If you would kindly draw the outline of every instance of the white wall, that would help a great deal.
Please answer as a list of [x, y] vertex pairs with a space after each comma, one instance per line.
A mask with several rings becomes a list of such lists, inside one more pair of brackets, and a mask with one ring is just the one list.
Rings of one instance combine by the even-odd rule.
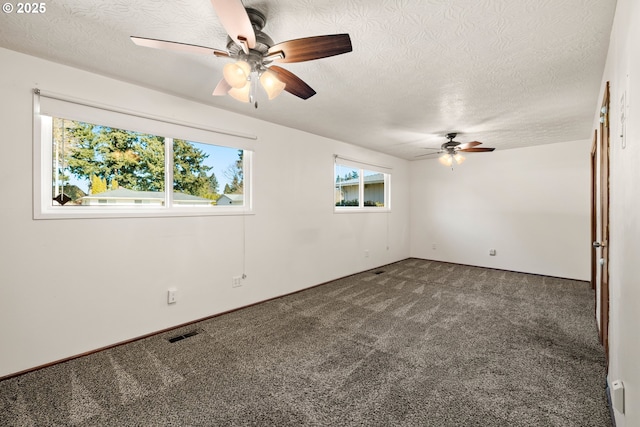
[[[284, 294], [408, 257], [409, 181], [408, 162], [343, 143], [256, 120], [0, 48], [2, 75], [0, 82], [0, 141], [3, 157], [0, 180], [3, 184], [0, 226], [0, 340], [0, 377], [180, 324]], [[198, 124], [258, 135], [254, 161], [254, 191], [255, 215], [202, 217], [129, 219], [32, 220], [32, 88], [36, 87], [73, 97]], [[334, 153], [393, 168], [392, 214], [333, 214], [333, 157]], [[231, 288], [231, 278], [242, 273], [242, 229], [246, 227], [246, 280], [241, 288]], [[170, 286], [178, 288], [178, 303], [168, 307], [165, 293]]]
[[[620, 379], [624, 382], [626, 397], [625, 414], [615, 411], [617, 427], [634, 427], [640, 425], [640, 259], [640, 52], [640, 3], [636, 0], [618, 0], [607, 60], [598, 103], [595, 107], [594, 129], [598, 127], [600, 105], [606, 81], [610, 81], [610, 242], [609, 283], [610, 287], [609, 362], [609, 382]], [[621, 124], [622, 113], [621, 100], [624, 94], [626, 99], [626, 133]], [[621, 136], [624, 132], [627, 146], [623, 148]]]
[[[471, 265], [584, 280], [590, 280], [590, 141], [576, 141], [541, 146], [473, 154], [468, 154], [464, 163], [451, 169], [441, 165], [435, 158], [411, 163], [412, 202], [411, 209], [411, 256]], [[496, 249], [496, 256], [489, 256], [489, 249]]]

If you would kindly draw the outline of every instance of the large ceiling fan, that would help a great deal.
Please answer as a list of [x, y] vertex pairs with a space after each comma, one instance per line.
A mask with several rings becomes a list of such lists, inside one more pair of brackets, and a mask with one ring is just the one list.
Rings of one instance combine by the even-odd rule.
[[435, 151], [431, 153], [423, 154], [415, 157], [419, 157], [442, 154], [439, 158], [440, 163], [446, 166], [453, 166], [455, 161], [456, 164], [460, 164], [466, 159], [459, 153], [466, 152], [491, 152], [495, 150], [495, 148], [485, 147], [477, 147], [483, 143], [475, 140], [464, 144], [453, 140], [457, 137], [457, 133], [448, 133], [445, 137], [449, 140], [441, 145], [440, 149], [435, 149], [427, 148]]
[[270, 99], [274, 99], [284, 90], [302, 99], [307, 99], [316, 94], [312, 88], [296, 75], [272, 63], [288, 63], [308, 61], [347, 53], [353, 51], [349, 34], [337, 34], [309, 37], [291, 40], [275, 44], [269, 36], [261, 31], [266, 23], [266, 16], [257, 10], [244, 7], [241, 0], [211, 0], [212, 5], [229, 37], [226, 51], [212, 48], [176, 42], [131, 36], [132, 41], [138, 45], [153, 48], [214, 56], [235, 59], [236, 61], [225, 65], [222, 78], [213, 92], [213, 96], [223, 96], [227, 94], [243, 102], [250, 102], [257, 107], [256, 96], [259, 81]]

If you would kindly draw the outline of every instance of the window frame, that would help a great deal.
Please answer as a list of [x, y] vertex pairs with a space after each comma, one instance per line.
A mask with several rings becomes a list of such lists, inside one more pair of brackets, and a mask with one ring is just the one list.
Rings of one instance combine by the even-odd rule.
[[[252, 180], [253, 152], [251, 141], [258, 138], [254, 136], [225, 131], [114, 108], [58, 96], [41, 94], [39, 90], [34, 90], [33, 123], [33, 219], [125, 218], [239, 215], [253, 214]], [[164, 137], [165, 164], [165, 198], [163, 206], [142, 204], [122, 206], [57, 206], [51, 203], [51, 190], [53, 183], [52, 117], [61, 117], [64, 110], [59, 114], [52, 113], [57, 103], [62, 106], [61, 110], [68, 108], [73, 112], [64, 119], [81, 121], [133, 131], [149, 133]], [[243, 151], [243, 205], [199, 206], [181, 206], [173, 203], [173, 139], [178, 139], [230, 148]], [[48, 98], [50, 104], [45, 112], [41, 111], [41, 97]], [[131, 117], [132, 126], [119, 124]], [[107, 123], [100, 123], [100, 117], [108, 117]], [[136, 130], [136, 122], [145, 124]], [[186, 137], [180, 137], [181, 132], [187, 133]], [[198, 140], [191, 136], [201, 136]], [[153, 131], [156, 126], [159, 132]], [[97, 120], [90, 117], [96, 116]]]
[[[384, 166], [375, 165], [334, 155], [333, 182], [333, 199], [334, 213], [351, 213], [374, 212], [382, 212], [387, 213], [391, 211], [391, 183], [392, 169]], [[337, 171], [340, 166], [347, 167], [358, 170], [358, 176], [359, 182], [358, 187], [358, 206], [336, 206], [335, 196]], [[364, 197], [365, 185], [365, 172], [373, 172], [383, 174], [384, 178], [384, 206], [380, 207], [368, 206], [364, 205], [365, 201]]]

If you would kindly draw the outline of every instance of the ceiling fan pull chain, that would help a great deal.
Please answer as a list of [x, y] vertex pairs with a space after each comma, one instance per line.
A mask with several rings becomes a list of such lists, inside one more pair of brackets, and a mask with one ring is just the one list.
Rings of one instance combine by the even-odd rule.
[[257, 110], [258, 106], [257, 99], [256, 100], [257, 91], [258, 73], [257, 71], [253, 71], [250, 75], [249, 80], [250, 78], [250, 85], [249, 102], [253, 104]]

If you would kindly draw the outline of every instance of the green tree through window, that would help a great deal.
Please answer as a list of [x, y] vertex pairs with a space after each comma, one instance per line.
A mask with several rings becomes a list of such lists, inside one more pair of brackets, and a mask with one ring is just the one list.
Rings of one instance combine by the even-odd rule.
[[[66, 185], [71, 181], [72, 176], [88, 185], [90, 194], [96, 194], [111, 189], [125, 188], [129, 190], [161, 192], [165, 190], [165, 158], [164, 137], [59, 118], [53, 119], [55, 157], [54, 174], [58, 174], [56, 181]], [[190, 142], [179, 139], [173, 139], [174, 191], [215, 200], [218, 196], [218, 181], [211, 167], [203, 163], [209, 155]], [[242, 179], [240, 170], [240, 184]]]

